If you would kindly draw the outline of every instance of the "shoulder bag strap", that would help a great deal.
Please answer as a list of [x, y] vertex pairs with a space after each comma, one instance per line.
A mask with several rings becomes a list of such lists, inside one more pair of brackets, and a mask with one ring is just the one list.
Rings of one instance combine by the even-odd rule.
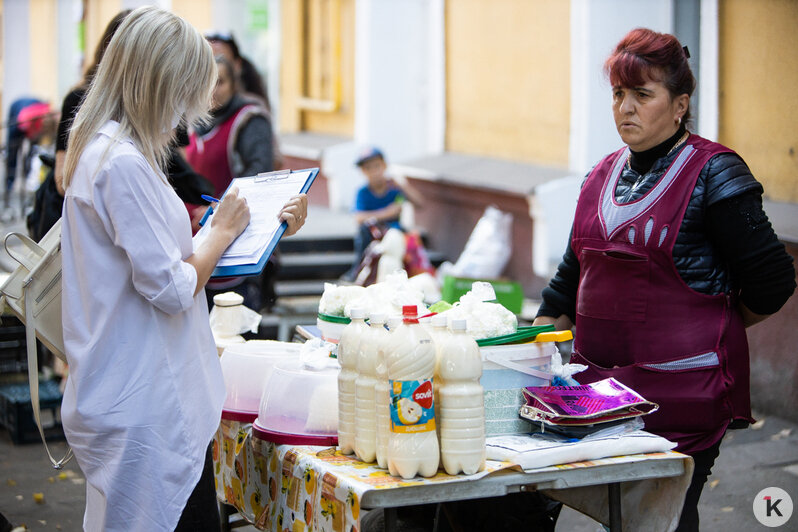
[[24, 293], [26, 321], [25, 319], [29, 385], [32, 408], [35, 421], [47, 454], [54, 468], [59, 470], [72, 458], [73, 454], [71, 447], [68, 450], [63, 458], [59, 460], [55, 460], [52, 455], [47, 444], [41, 422], [41, 417], [39, 395], [39, 388], [38, 365], [35, 328], [35, 318], [33, 314], [33, 309], [34, 303], [32, 299], [31, 291], [26, 289]]

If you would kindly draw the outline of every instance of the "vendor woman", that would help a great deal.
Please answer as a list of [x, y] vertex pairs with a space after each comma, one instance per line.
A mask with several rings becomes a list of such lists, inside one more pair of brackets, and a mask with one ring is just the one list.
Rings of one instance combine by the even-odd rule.
[[604, 65], [612, 87], [612, 109], [615, 123], [625, 147], [603, 158], [587, 176], [580, 193], [568, 248], [554, 278], [543, 292], [543, 303], [534, 324], [554, 323], [560, 330], [577, 326], [572, 361], [589, 367], [575, 377], [583, 384], [612, 376], [661, 406], [657, 412], [645, 418], [646, 428], [677, 443], [677, 450], [692, 456], [696, 464], [677, 530], [698, 530], [697, 504], [726, 430], [751, 424], [748, 348], [745, 329], [779, 310], [795, 290], [794, 263], [777, 238], [762, 208], [762, 188], [740, 156], [727, 147], [692, 134], [687, 128], [695, 80], [688, 63], [689, 52], [671, 35], [637, 28], [624, 37]]

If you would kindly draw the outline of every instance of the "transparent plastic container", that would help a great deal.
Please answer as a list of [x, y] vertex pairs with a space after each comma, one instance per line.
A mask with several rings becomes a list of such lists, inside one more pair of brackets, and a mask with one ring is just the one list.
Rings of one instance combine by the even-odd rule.
[[259, 404], [264, 387], [275, 365], [279, 363], [298, 359], [301, 344], [264, 340], [252, 340], [247, 342], [230, 345], [224, 351], [220, 360], [227, 394], [223, 409], [231, 412], [257, 415]]
[[319, 313], [317, 317], [317, 326], [321, 333], [322, 339], [328, 342], [337, 344], [345, 327], [352, 321], [346, 317], [326, 315], [326, 314]]
[[275, 365], [261, 398], [257, 418], [253, 425], [253, 430], [258, 432], [258, 437], [280, 444], [309, 445], [337, 445], [338, 424], [337, 381], [339, 370], [330, 368], [318, 369], [308, 367], [296, 360]]

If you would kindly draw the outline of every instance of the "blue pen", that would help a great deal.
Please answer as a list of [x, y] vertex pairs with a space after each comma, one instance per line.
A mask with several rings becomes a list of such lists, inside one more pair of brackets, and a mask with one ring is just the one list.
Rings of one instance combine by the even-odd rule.
[[[199, 225], [202, 226], [205, 224], [208, 218], [213, 212], [213, 207], [211, 204], [199, 222]], [[208, 195], [202, 194], [201, 198], [212, 203], [219, 203], [220, 200]]]

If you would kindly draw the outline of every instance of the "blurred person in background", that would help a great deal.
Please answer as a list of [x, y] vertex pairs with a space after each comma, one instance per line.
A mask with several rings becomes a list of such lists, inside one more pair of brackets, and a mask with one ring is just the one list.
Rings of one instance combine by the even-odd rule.
[[269, 111], [271, 110], [266, 84], [254, 65], [245, 57], [241, 55], [238, 45], [231, 32], [211, 32], [206, 34], [206, 38], [211, 45], [215, 56], [222, 55], [233, 67], [235, 76], [239, 83], [240, 91], [243, 96], [260, 100], [261, 104]]
[[[219, 531], [220, 525], [214, 484], [210, 440], [218, 427], [225, 389], [203, 289], [222, 253], [250, 222], [247, 203], [232, 190], [216, 208], [208, 239], [195, 251], [188, 214], [163, 172], [176, 126], [182, 121], [190, 125], [205, 119], [217, 72], [209, 44], [189, 23], [165, 10], [149, 6], [136, 9], [127, 16], [111, 40], [73, 124], [64, 163], [65, 195], [62, 226], [62, 297], [65, 352], [70, 368], [61, 409], [64, 432], [86, 480], [85, 531]], [[279, 215], [288, 224], [287, 235], [298, 231], [306, 215], [306, 200], [296, 197], [288, 202]]]
[[646, 429], [677, 443], [676, 450], [693, 456], [695, 467], [677, 531], [699, 530], [698, 501], [727, 429], [745, 427], [752, 423], [749, 386], [749, 353], [745, 329], [778, 311], [795, 290], [794, 263], [775, 234], [762, 206], [763, 189], [741, 157], [727, 147], [692, 134], [687, 128], [695, 81], [688, 62], [689, 54], [674, 36], [637, 28], [624, 37], [604, 64], [612, 89], [612, 109], [616, 127], [625, 147], [603, 158], [590, 172], [582, 185], [568, 247], [556, 274], [542, 294], [543, 302], [533, 324], [553, 324], [559, 329], [576, 329], [571, 362], [585, 364], [589, 369], [574, 376], [582, 385], [612, 376], [660, 406], [658, 411], [644, 417]]
[[366, 181], [357, 191], [352, 210], [358, 227], [354, 240], [354, 260], [349, 270], [340, 279], [349, 282], [354, 281], [363, 260], [365, 250], [375, 237], [380, 237], [389, 227], [405, 231], [400, 224], [400, 217], [405, 199], [418, 208], [423, 205], [423, 198], [415, 189], [406, 182], [400, 184], [386, 174], [388, 168], [383, 152], [375, 146], [368, 146], [362, 149], [355, 162]]
[[[272, 126], [270, 112], [256, 101], [246, 98], [241, 92], [232, 63], [222, 55], [217, 55], [215, 59], [218, 71], [217, 81], [213, 93], [211, 120], [205, 125], [196, 126], [189, 134], [189, 143], [185, 150], [187, 160], [193, 169], [210, 180], [217, 198], [221, 196], [235, 177], [249, 176], [274, 170]], [[215, 279], [209, 282], [207, 292], [210, 304], [214, 295], [232, 290], [244, 296], [244, 305], [257, 311], [271, 309], [275, 301], [274, 280], [279, 263], [278, 255], [273, 254], [261, 276]], [[203, 207], [194, 210], [192, 216], [194, 229], [198, 231], [198, 223], [207, 208]]]
[[11, 196], [18, 176], [24, 181], [30, 173], [34, 162], [40, 151], [34, 148], [41, 145], [45, 145], [53, 140], [58, 119], [58, 111], [53, 111], [48, 103], [33, 97], [24, 97], [16, 100], [11, 104], [6, 125], [7, 130], [6, 147], [6, 171], [4, 193], [4, 206], [3, 219], [9, 219], [13, 214], [9, 208]]

